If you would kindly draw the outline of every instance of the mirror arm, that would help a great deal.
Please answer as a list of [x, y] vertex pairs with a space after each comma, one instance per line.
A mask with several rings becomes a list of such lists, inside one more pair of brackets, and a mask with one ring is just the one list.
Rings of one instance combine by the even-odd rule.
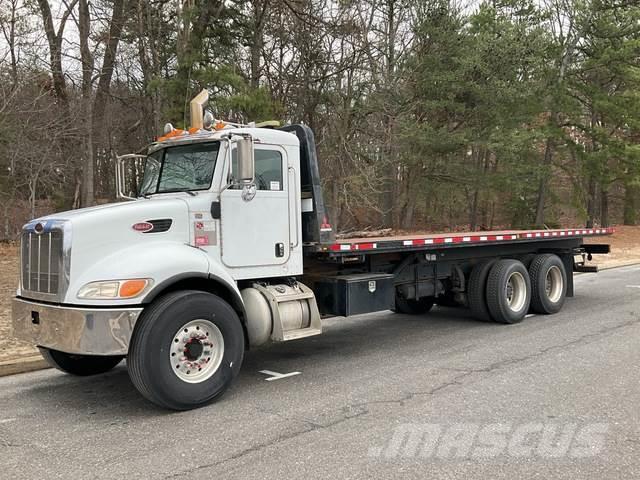
[[141, 158], [145, 159], [149, 156], [140, 154], [125, 154], [127, 155], [116, 156], [116, 196], [120, 199], [132, 200], [136, 200], [136, 197], [127, 196], [124, 192], [124, 186], [125, 174], [124, 165], [126, 160], [133, 160]]

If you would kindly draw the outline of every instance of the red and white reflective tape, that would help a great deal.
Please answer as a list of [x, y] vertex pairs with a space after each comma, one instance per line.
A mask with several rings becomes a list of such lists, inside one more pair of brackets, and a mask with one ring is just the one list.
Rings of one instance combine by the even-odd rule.
[[[557, 237], [593, 235], [607, 235], [615, 233], [615, 229], [610, 227], [608, 228], [582, 229], [552, 230], [538, 231], [523, 231], [514, 233], [479, 235], [449, 236], [443, 236], [424, 238], [406, 239], [402, 241], [402, 246], [409, 247], [429, 245], [496, 242]], [[337, 243], [330, 246], [327, 248], [332, 251], [354, 251], [373, 250], [385, 247], [394, 242], [399, 242], [391, 238], [377, 242]]]

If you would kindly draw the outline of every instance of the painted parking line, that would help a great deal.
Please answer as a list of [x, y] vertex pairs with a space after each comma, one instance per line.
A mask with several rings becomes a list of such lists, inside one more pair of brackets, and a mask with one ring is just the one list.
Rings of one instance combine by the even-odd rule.
[[626, 285], [626, 288], [636, 288], [640, 289], [640, 285]]
[[295, 371], [296, 372], [284, 373], [284, 374], [268, 370], [263, 370], [258, 373], [262, 373], [270, 376], [264, 380], [268, 381], [272, 381], [297, 375], [301, 374], [301, 372]]

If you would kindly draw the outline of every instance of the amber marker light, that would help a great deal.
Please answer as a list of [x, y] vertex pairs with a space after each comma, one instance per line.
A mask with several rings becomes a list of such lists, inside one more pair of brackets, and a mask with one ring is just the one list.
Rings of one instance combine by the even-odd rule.
[[119, 290], [119, 298], [129, 298], [134, 297], [141, 293], [145, 289], [148, 284], [148, 280], [144, 279], [136, 279], [132, 280], [126, 280], [121, 282]]

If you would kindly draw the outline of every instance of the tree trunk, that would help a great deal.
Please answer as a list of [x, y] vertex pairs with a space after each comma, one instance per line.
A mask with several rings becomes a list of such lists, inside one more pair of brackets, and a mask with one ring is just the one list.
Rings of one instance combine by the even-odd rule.
[[588, 183], [588, 189], [587, 212], [587, 218], [586, 227], [590, 228], [594, 227], [596, 221], [597, 215], [597, 186], [594, 176], [590, 175]]
[[470, 231], [475, 231], [477, 227], [478, 212], [479, 190], [478, 188], [474, 187], [473, 196], [471, 202], [469, 214], [469, 225]]
[[[391, 114], [385, 112], [383, 123], [385, 134], [384, 138], [385, 142], [384, 148], [385, 156], [384, 160], [386, 164], [382, 192], [382, 204], [383, 217], [382, 222], [384, 227], [393, 227], [395, 222], [394, 213], [397, 177], [397, 166], [395, 160], [394, 149], [392, 143], [394, 141], [393, 128], [393, 120]], [[395, 9], [396, 5], [396, 0], [387, 0], [386, 4], [387, 8], [386, 37], [386, 50], [385, 54], [386, 58], [385, 87], [391, 90], [396, 68], [395, 46], [396, 28], [395, 19], [396, 13]]]
[[124, 0], [113, 0], [113, 8], [109, 31], [109, 38], [106, 45], [102, 66], [97, 86], [93, 105], [92, 118], [94, 132], [94, 136], [97, 140], [96, 130], [102, 129], [102, 122], [104, 115], [108, 97], [110, 93], [110, 86], [113, 73], [115, 60], [124, 22]]
[[82, 187], [81, 204], [82, 207], [90, 206], [95, 204], [94, 184], [94, 168], [93, 141], [92, 116], [92, 77], [94, 65], [94, 60], [89, 46], [90, 24], [90, 13], [87, 0], [79, 0], [78, 24], [80, 48], [82, 68], [82, 129], [84, 130], [83, 143]]
[[601, 185], [600, 198], [600, 227], [609, 227], [609, 210], [608, 191], [607, 187]]
[[546, 142], [545, 151], [542, 164], [543, 168], [540, 179], [538, 189], [535, 222], [535, 227], [543, 227], [545, 221], [545, 217], [544, 215], [545, 211], [546, 195], [549, 170], [551, 166], [553, 157], [553, 150], [554, 146], [552, 137], [548, 137]]
[[252, 88], [256, 89], [260, 86], [261, 69], [260, 62], [264, 40], [263, 36], [267, 10], [269, 5], [269, 0], [255, 0], [252, 2], [253, 12], [253, 18], [251, 35], [252, 39], [250, 47], [250, 84]]
[[[108, 99], [110, 95], [110, 88], [116, 56], [124, 21], [124, 0], [113, 0], [112, 15], [109, 28], [109, 37], [106, 43], [102, 65], [92, 107], [90, 114], [91, 122], [91, 135], [88, 147], [92, 149], [91, 154], [91, 169], [95, 170], [96, 161], [98, 157], [98, 146], [106, 147], [101, 151], [111, 151], [104, 142], [104, 134], [107, 133], [107, 139], [110, 140], [109, 129], [105, 122], [105, 113]], [[87, 192], [90, 204], [95, 203], [95, 192]], [[102, 190], [98, 190], [103, 194], [110, 189], [108, 184]], [[95, 177], [95, 172], [91, 172], [91, 176]], [[91, 185], [95, 185], [94, 178]]]
[[49, 48], [50, 64], [54, 90], [56, 96], [66, 115], [69, 115], [69, 110], [68, 99], [66, 91], [66, 84], [62, 67], [62, 44], [64, 29], [68, 18], [78, 2], [78, 0], [72, 0], [68, 5], [59, 22], [57, 32], [55, 29], [50, 6], [48, 0], [37, 0], [38, 3]]
[[190, 82], [193, 67], [199, 64], [204, 56], [203, 40], [208, 28], [214, 23], [225, 7], [225, 2], [218, 0], [202, 0], [185, 3], [189, 3], [186, 10], [182, 12], [183, 24], [182, 30], [179, 34], [177, 54], [177, 70], [176, 75], [179, 87], [186, 94], [180, 101], [184, 100], [182, 107], [186, 111], [188, 98], [191, 87]]
[[638, 187], [630, 184], [625, 184], [624, 208], [624, 212], [623, 221], [624, 225], [637, 225], [637, 218], [638, 200], [640, 196]]
[[10, 18], [8, 24], [9, 29], [8, 33], [2, 25], [2, 29], [9, 48], [11, 69], [10, 67], [12, 85], [12, 89], [16, 88], [18, 84], [18, 69], [16, 51], [16, 31], [17, 19], [16, 14], [18, 7], [18, 0], [11, 0], [10, 5]]

